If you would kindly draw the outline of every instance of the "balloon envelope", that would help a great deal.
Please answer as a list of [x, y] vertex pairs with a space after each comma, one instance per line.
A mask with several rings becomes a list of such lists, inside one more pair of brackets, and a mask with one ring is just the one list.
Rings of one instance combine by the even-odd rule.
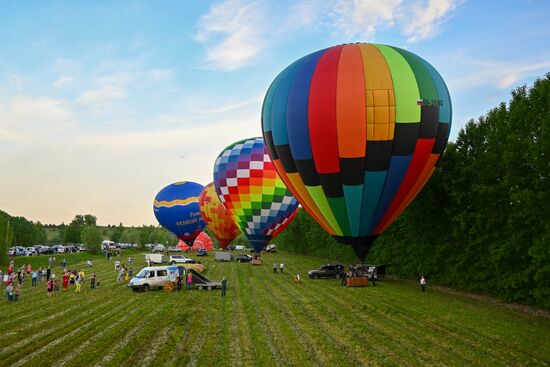
[[451, 100], [445, 83], [433, 66], [413, 53], [392, 46], [359, 43], [336, 46], [307, 55], [284, 69], [272, 83], [265, 97], [262, 114], [262, 128], [268, 151], [281, 178], [303, 207], [324, 229], [338, 240], [352, 245], [362, 261], [374, 239], [385, 230], [413, 199], [431, 175], [438, 160], [446, 145], [451, 126]]
[[262, 138], [251, 138], [234, 143], [222, 151], [216, 160], [214, 168], [214, 183], [219, 199], [230, 212], [236, 224], [249, 240], [255, 251], [259, 252], [280, 228], [287, 225], [292, 214], [296, 211], [298, 204], [279, 177], [267, 152]]
[[210, 230], [218, 240], [221, 248], [226, 249], [230, 242], [240, 234], [240, 230], [235, 223], [230, 213], [220, 201], [218, 197], [213, 183], [209, 183], [201, 193], [199, 200], [200, 211], [206, 224]]
[[172, 233], [178, 238], [191, 245], [194, 239], [200, 234], [205, 225], [199, 210], [199, 196], [204, 187], [197, 183], [186, 181], [188, 182], [177, 182], [167, 186], [160, 191], [156, 196], [154, 202], [154, 214], [160, 224]]
[[213, 244], [211, 239], [205, 232], [201, 232], [197, 237], [194, 242], [192, 247], [190, 248], [194, 251], [195, 251], [201, 248], [205, 249], [205, 250], [209, 251], [213, 250]]

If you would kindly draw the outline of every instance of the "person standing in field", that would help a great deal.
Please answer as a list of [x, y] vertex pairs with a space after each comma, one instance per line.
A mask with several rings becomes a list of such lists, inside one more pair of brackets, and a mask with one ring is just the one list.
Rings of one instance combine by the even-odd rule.
[[277, 263], [273, 263], [273, 272], [274, 274], [278, 274], [277, 268], [277, 266], [278, 268]]
[[178, 292], [181, 291], [182, 285], [182, 275], [180, 274], [179, 273], [176, 279], [176, 283]]
[[280, 263], [280, 273], [283, 274], [284, 274], [284, 263]]
[[57, 297], [59, 290], [60, 286], [59, 288], [60, 283], [59, 278], [53, 278], [53, 296], [56, 297]]
[[81, 292], [81, 278], [80, 274], [77, 274], [76, 278], [75, 276], [75, 286], [76, 284], [75, 292]]
[[31, 264], [28, 264], [26, 269], [27, 273], [27, 275], [30, 275], [31, 271], [32, 273], [32, 268]]
[[51, 298], [53, 289], [53, 280], [49, 279], [47, 281], [47, 287], [48, 297]]
[[66, 270], [63, 274], [63, 288], [66, 289], [67, 289], [69, 278], [68, 272]]
[[420, 283], [422, 291], [423, 292], [425, 292], [426, 282], [426, 280], [422, 274], [421, 276]]
[[227, 285], [227, 281], [225, 277], [226, 276], [224, 276], [221, 283], [221, 296], [225, 298]]
[[5, 291], [6, 296], [8, 301], [12, 301], [13, 299], [13, 293], [14, 291], [13, 284], [8, 284]]
[[193, 273], [189, 272], [188, 271], [187, 280], [188, 291], [191, 292], [192, 284], [192, 274]]
[[49, 266], [46, 271], [46, 279], [49, 280], [50, 280], [51, 271], [50, 266]]
[[37, 283], [38, 276], [38, 272], [35, 270], [32, 271], [31, 279], [32, 283], [31, 282], [32, 286], [35, 286]]
[[95, 273], [93, 273], [90, 279], [90, 283], [91, 289], [95, 289], [96, 277]]
[[52, 266], [52, 262], [53, 262], [51, 255], [48, 259], [48, 264], [50, 268]]
[[14, 293], [14, 301], [18, 301], [19, 300], [19, 296], [21, 291], [21, 286], [22, 285], [18, 284], [15, 289], [13, 295]]

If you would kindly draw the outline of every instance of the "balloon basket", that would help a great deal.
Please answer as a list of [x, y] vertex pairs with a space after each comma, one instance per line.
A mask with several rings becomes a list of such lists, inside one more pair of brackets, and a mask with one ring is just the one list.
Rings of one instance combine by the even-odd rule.
[[363, 287], [368, 285], [368, 277], [363, 277], [359, 276], [361, 277], [350, 277], [346, 278], [346, 286], [349, 287]]
[[261, 259], [257, 258], [259, 259], [254, 259], [251, 261], [252, 265], [263, 265], [263, 263], [262, 259]]

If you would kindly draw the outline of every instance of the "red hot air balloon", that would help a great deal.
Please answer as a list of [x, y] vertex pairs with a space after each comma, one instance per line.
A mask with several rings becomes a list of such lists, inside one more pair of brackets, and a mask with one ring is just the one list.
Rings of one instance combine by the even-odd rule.
[[201, 232], [197, 237], [191, 249], [195, 251], [201, 248], [205, 249], [205, 250], [209, 251], [213, 250], [213, 244], [211, 239], [205, 232]]
[[434, 167], [446, 145], [451, 126], [452, 111], [450, 97], [445, 83], [433, 66], [413, 53], [399, 48], [385, 45], [360, 43], [336, 46], [313, 53], [298, 60], [282, 71], [272, 83], [265, 97], [262, 114], [262, 125], [264, 140], [277, 171], [286, 185], [307, 212], [329, 233], [341, 242], [352, 245], [359, 258], [363, 261], [372, 243], [411, 202], [432, 174]]
[[241, 233], [239, 229], [236, 225], [230, 213], [220, 201], [217, 194], [213, 183], [209, 183], [203, 190], [199, 198], [199, 203], [200, 211], [205, 222], [210, 230], [218, 240], [221, 248], [226, 249], [230, 242], [237, 237]]

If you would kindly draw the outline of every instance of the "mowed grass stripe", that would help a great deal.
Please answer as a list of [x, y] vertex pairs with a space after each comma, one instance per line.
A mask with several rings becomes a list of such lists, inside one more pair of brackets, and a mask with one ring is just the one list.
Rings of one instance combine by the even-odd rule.
[[[472, 363], [479, 361], [480, 345], [476, 341], [475, 337], [470, 337], [467, 332], [458, 334], [449, 329], [449, 324], [435, 318], [430, 313], [423, 313], [416, 318], [410, 316], [414, 311], [414, 307], [407, 307], [407, 305], [418, 305], [419, 301], [413, 297], [409, 302], [389, 302], [379, 299], [377, 301], [381, 306], [385, 306], [386, 311], [381, 319], [393, 324], [398, 328], [406, 329], [409, 335], [417, 340], [425, 340], [430, 343], [418, 343], [425, 348], [429, 349], [431, 353], [435, 353], [447, 360], [462, 360]], [[489, 349], [483, 348], [484, 360], [491, 359], [495, 362], [501, 362], [506, 361], [499, 354], [493, 353], [490, 344], [486, 344]], [[371, 297], [375, 295], [376, 288], [370, 287], [365, 289], [365, 297]], [[381, 286], [386, 286], [384, 281]], [[380, 289], [380, 283], [377, 289]]]
[[[338, 342], [330, 332], [319, 321], [313, 314], [301, 312], [307, 310], [305, 304], [293, 304], [292, 300], [296, 301], [302, 299], [301, 295], [296, 294], [292, 299], [288, 297], [288, 293], [282, 292], [282, 284], [276, 281], [285, 277], [272, 274], [272, 270], [267, 268], [253, 270], [261, 271], [265, 274], [258, 274], [253, 280], [260, 282], [259, 288], [265, 290], [271, 308], [270, 313], [278, 316], [278, 323], [287, 326], [293, 334], [293, 338], [292, 343], [288, 343], [290, 349], [296, 349], [298, 345], [302, 348], [296, 353], [301, 357], [300, 364], [305, 363], [309, 365], [324, 365], [333, 364], [338, 361], [343, 365], [350, 361], [343, 358], [342, 351], [339, 347]], [[299, 322], [298, 319], [306, 319], [308, 322]], [[291, 281], [289, 276], [285, 280]]]
[[26, 329], [29, 336], [22, 339], [10, 338], [11, 340], [15, 340], [16, 342], [12, 344], [5, 344], [5, 346], [0, 349], [0, 358], [3, 358], [4, 354], [13, 355], [13, 350], [19, 351], [23, 347], [31, 344], [35, 347], [42, 343], [46, 343], [52, 336], [56, 336], [61, 332], [72, 328], [72, 326], [79, 324], [82, 320], [86, 320], [89, 314], [96, 314], [104, 310], [108, 310], [109, 306], [115, 303], [114, 299], [106, 303], [100, 299], [98, 299], [93, 302], [89, 303], [87, 311], [79, 313], [77, 317], [73, 318], [67, 318], [63, 317], [63, 322], [59, 323], [57, 319], [52, 319], [45, 323], [38, 326], [40, 327], [35, 331], [32, 325]]
[[[31, 361], [37, 359], [41, 360], [36, 364], [42, 364], [48, 353], [49, 350], [66, 341], [72, 340], [71, 338], [79, 333], [86, 333], [90, 327], [110, 317], [109, 313], [102, 312], [104, 308], [98, 308], [98, 310], [88, 314], [84, 317], [80, 318], [78, 322], [73, 322], [69, 328], [61, 329], [47, 336], [44, 341], [41, 340], [33, 343], [33, 352], [29, 353], [25, 353], [23, 358], [21, 358], [15, 353], [9, 356], [6, 360], [12, 360], [12, 357], [17, 359], [11, 362], [14, 367], [20, 366], [28, 362], [32, 365], [35, 364]], [[37, 346], [42, 346], [37, 350]]]
[[[319, 298], [319, 291], [314, 289], [307, 283], [303, 283], [295, 286], [293, 290], [290, 288], [293, 295], [294, 302], [292, 309], [299, 309], [303, 310], [303, 317], [308, 317], [317, 328], [322, 326], [325, 334], [331, 337], [329, 342], [334, 345], [341, 354], [341, 360], [354, 365], [359, 364], [371, 364], [374, 359], [374, 351], [377, 351], [378, 356], [386, 354], [394, 354], [389, 350], [380, 349], [380, 342], [372, 343], [368, 343], [366, 339], [368, 335], [377, 335], [375, 334], [368, 334], [368, 329], [364, 327], [357, 333], [352, 330], [340, 328], [339, 320], [342, 319], [342, 314], [347, 316], [348, 310], [344, 307], [340, 307], [335, 310], [331, 307], [324, 305], [320, 307], [323, 303]], [[394, 356], [394, 362], [398, 364], [404, 362]], [[301, 300], [300, 304], [295, 300]]]

